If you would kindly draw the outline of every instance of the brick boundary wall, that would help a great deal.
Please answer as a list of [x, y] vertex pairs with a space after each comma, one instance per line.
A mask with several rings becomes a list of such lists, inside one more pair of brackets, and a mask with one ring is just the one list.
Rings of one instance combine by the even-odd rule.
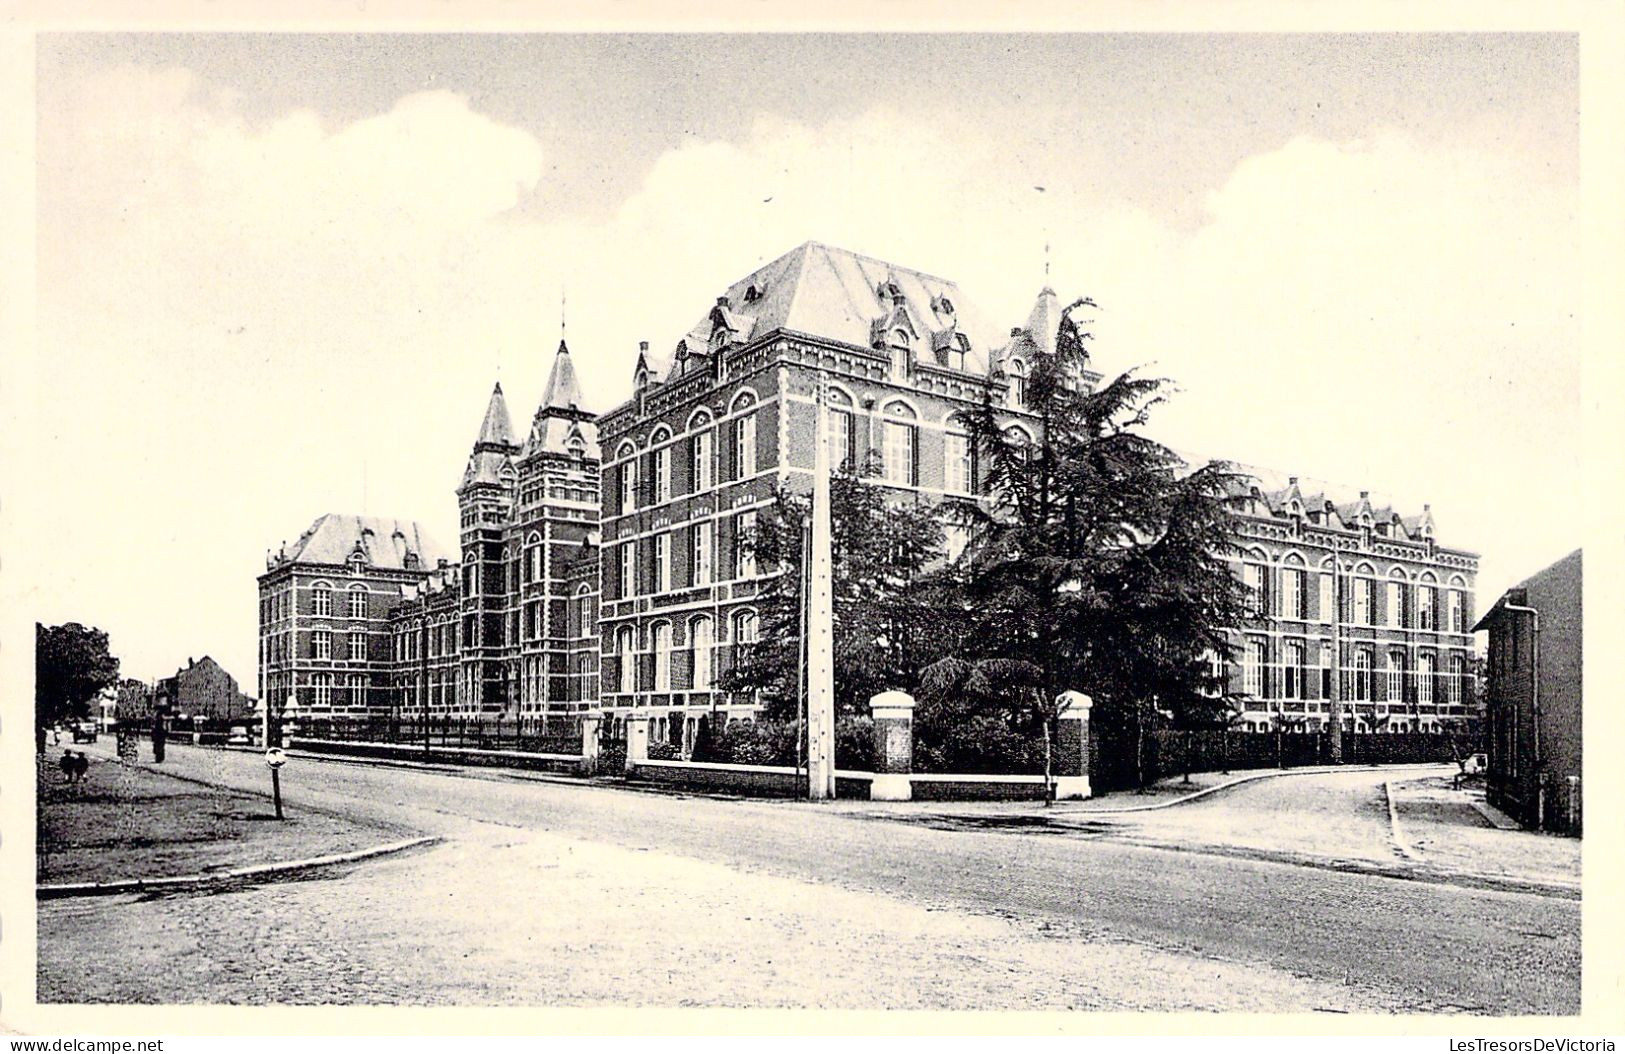
[[314, 753], [391, 760], [478, 765], [515, 768], [576, 776], [581, 775], [582, 755], [550, 754], [435, 746], [426, 751], [420, 746], [297, 738], [289, 739], [289, 748]]
[[[788, 766], [760, 766], [674, 761], [644, 761], [636, 763], [628, 778], [663, 785], [724, 791], [768, 797], [804, 797], [807, 775]], [[1042, 800], [1046, 793], [1042, 776], [955, 774], [912, 774], [914, 800], [962, 801], [969, 800]], [[837, 798], [868, 799], [873, 773], [837, 770]]]

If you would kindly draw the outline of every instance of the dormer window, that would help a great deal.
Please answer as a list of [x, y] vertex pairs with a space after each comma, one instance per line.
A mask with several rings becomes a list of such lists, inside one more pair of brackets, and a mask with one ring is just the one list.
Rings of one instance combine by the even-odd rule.
[[938, 308], [941, 313], [950, 315], [954, 314], [955, 310], [951, 301], [945, 296], [939, 298], [938, 304]]
[[1019, 359], [1012, 359], [1007, 371], [1010, 405], [1015, 406], [1021, 406], [1025, 404], [1027, 395], [1026, 387], [1027, 381], [1027, 370], [1024, 362]]
[[894, 377], [901, 378], [907, 376], [911, 357], [911, 352], [907, 331], [900, 328], [893, 331], [890, 338], [890, 351], [891, 367]]
[[762, 295], [763, 291], [753, 284], [746, 289], [743, 300], [747, 303], [752, 303], [759, 299]]

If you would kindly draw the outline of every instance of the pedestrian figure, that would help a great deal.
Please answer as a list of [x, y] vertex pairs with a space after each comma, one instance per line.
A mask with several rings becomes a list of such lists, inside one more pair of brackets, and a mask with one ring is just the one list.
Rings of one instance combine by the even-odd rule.
[[75, 764], [72, 750], [64, 750], [63, 754], [59, 762], [59, 767], [64, 777], [64, 781], [72, 784], [74, 777]]
[[166, 734], [162, 715], [155, 713], [153, 718], [152, 737], [153, 754], [155, 764], [164, 762]]

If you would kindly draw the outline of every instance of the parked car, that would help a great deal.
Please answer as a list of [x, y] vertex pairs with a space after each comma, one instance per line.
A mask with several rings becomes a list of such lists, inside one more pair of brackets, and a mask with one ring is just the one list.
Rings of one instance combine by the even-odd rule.
[[72, 730], [72, 742], [77, 743], [96, 742], [98, 735], [98, 730], [95, 720], [86, 720], [74, 723]]

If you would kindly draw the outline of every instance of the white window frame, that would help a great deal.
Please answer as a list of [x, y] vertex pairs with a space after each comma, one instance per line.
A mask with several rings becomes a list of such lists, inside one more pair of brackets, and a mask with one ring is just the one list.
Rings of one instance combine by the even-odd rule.
[[737, 555], [737, 579], [754, 578], [758, 572], [754, 550], [748, 542], [755, 531], [757, 516], [755, 510], [749, 510], [738, 515], [735, 524], [735, 544]]
[[692, 584], [696, 586], [710, 585], [713, 577], [711, 535], [712, 525], [708, 520], [693, 524], [690, 557]]
[[332, 650], [331, 631], [325, 629], [312, 631], [312, 658], [323, 660], [331, 660]]
[[692, 689], [697, 690], [708, 690], [711, 686], [712, 676], [714, 636], [711, 617], [702, 615], [694, 617], [689, 626], [691, 647], [693, 655], [692, 664]]
[[1267, 661], [1267, 645], [1265, 641], [1255, 638], [1249, 638], [1246, 643], [1243, 659], [1243, 693], [1252, 698], [1263, 698], [1264, 682], [1264, 666]]
[[945, 489], [951, 493], [972, 494], [974, 489], [974, 465], [970, 438], [964, 432], [949, 431], [944, 434], [945, 480]]
[[635, 453], [623, 462], [620, 468], [620, 486], [621, 512], [624, 513], [635, 510], [637, 506], [637, 458]]
[[1420, 705], [1435, 705], [1434, 679], [1437, 674], [1437, 658], [1435, 654], [1428, 652], [1424, 652], [1418, 658], [1417, 689], [1417, 700]]
[[753, 410], [736, 419], [735, 424], [736, 479], [749, 479], [757, 473], [757, 443], [756, 414]]
[[313, 615], [317, 617], [331, 617], [332, 611], [332, 589], [324, 585], [319, 585], [313, 588], [312, 594], [313, 598], [312, 607]]
[[655, 536], [653, 542], [654, 582], [654, 590], [657, 594], [670, 592], [671, 588], [671, 555], [670, 532], [663, 532]]
[[752, 644], [758, 642], [759, 628], [759, 620], [755, 611], [751, 609], [744, 609], [734, 615], [735, 645]]
[[893, 486], [908, 487], [918, 487], [917, 471], [918, 427], [915, 422], [894, 418], [887, 418], [883, 424], [883, 464], [885, 481]]
[[1336, 616], [1336, 601], [1333, 572], [1323, 571], [1318, 574], [1319, 621], [1330, 624]]
[[353, 586], [348, 590], [349, 604], [349, 618], [368, 618], [368, 592], [365, 587]]
[[662, 621], [653, 624], [650, 629], [651, 649], [654, 655], [654, 691], [663, 692], [671, 690], [672, 629], [670, 623]]
[[672, 495], [671, 478], [671, 448], [669, 444], [654, 451], [654, 503], [658, 505], [669, 501]]
[[627, 541], [619, 546], [620, 596], [624, 598], [635, 596], [639, 594], [636, 572], [636, 541]]
[[692, 475], [694, 493], [711, 488], [714, 484], [712, 476], [711, 434], [708, 423], [704, 429], [693, 436]]
[[[367, 634], [365, 630], [350, 630], [347, 637], [347, 656], [350, 661], [365, 661], [367, 657]], [[359, 642], [359, 654], [356, 646]]]

